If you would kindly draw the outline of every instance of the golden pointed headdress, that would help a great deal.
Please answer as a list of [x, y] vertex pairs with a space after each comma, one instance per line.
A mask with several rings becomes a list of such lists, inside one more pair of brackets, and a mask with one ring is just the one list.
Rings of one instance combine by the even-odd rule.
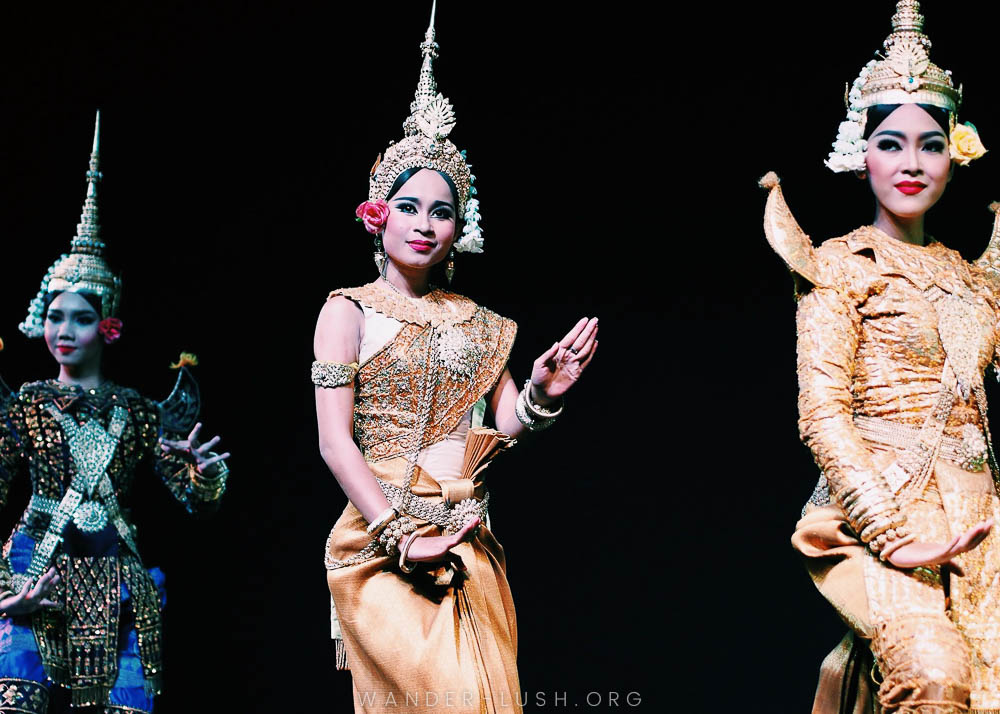
[[892, 18], [892, 31], [883, 43], [885, 51], [884, 57], [872, 65], [860, 89], [860, 99], [856, 104], [858, 111], [879, 104], [895, 104], [918, 103], [939, 107], [953, 113], [957, 112], [961, 103], [962, 89], [954, 86], [950, 72], [942, 69], [930, 61], [931, 40], [923, 32], [924, 18], [920, 13], [920, 3], [916, 0], [899, 0]]
[[932, 44], [923, 31], [924, 20], [918, 0], [898, 0], [892, 20], [892, 31], [883, 43], [885, 54], [865, 65], [845, 96], [848, 106], [847, 119], [840, 124], [836, 140], [825, 164], [834, 172], [863, 171], [866, 167], [867, 142], [864, 138], [868, 109], [876, 105], [923, 104], [937, 107], [949, 112], [950, 136], [949, 149], [953, 160], [963, 166], [986, 153], [974, 125], [957, 126], [957, 114], [962, 98], [962, 88], [954, 85], [950, 72], [942, 69], [930, 61], [929, 52]]
[[[385, 200], [393, 184], [400, 174], [409, 169], [418, 167], [437, 170], [446, 174], [455, 184], [459, 206], [455, 206], [459, 216], [465, 216], [467, 223], [471, 217], [466, 209], [472, 207], [474, 214], [479, 201], [470, 198], [476, 193], [472, 183], [474, 179], [463, 153], [447, 138], [457, 122], [451, 102], [439, 92], [433, 72], [433, 61], [438, 55], [439, 46], [435, 39], [434, 21], [436, 6], [436, 0], [432, 8], [430, 24], [420, 47], [423, 58], [417, 87], [409, 115], [403, 124], [404, 138], [389, 145], [370, 173], [369, 201]], [[455, 249], [463, 250], [460, 240]], [[465, 249], [479, 253], [474, 247]]]
[[99, 110], [96, 117], [93, 147], [86, 176], [88, 185], [86, 196], [76, 234], [72, 240], [70, 253], [60, 256], [48, 270], [42, 281], [39, 292], [30, 304], [27, 317], [18, 327], [27, 337], [40, 337], [43, 333], [46, 294], [53, 292], [85, 292], [99, 296], [101, 300], [101, 319], [117, 316], [121, 286], [120, 280], [111, 270], [104, 258], [105, 243], [101, 239], [98, 218], [97, 187], [103, 176], [99, 169], [100, 114]]

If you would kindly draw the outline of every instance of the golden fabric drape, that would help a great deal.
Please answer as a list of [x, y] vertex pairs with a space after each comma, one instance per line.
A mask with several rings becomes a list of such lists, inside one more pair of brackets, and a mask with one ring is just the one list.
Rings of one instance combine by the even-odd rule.
[[[455, 714], [475, 713], [520, 712], [516, 663], [517, 643], [515, 609], [507, 581], [504, 549], [484, 524], [474, 540], [454, 548], [454, 566], [420, 563], [410, 575], [398, 569], [398, 557], [377, 557], [362, 563], [328, 571], [328, 583], [336, 605], [350, 669], [353, 676], [355, 712], [409, 711], [414, 712], [445, 710]], [[329, 556], [343, 561], [369, 543], [365, 519], [349, 502], [333, 529], [329, 543]], [[368, 465], [379, 478], [401, 487], [407, 460], [401, 457]], [[441, 502], [441, 486], [426, 472], [418, 467], [413, 494]], [[442, 535], [440, 527], [411, 516], [422, 536]], [[481, 481], [476, 482], [475, 497], [482, 498], [486, 491]]]
[[[919, 247], [897, 241], [871, 226], [826, 242], [815, 253], [825, 281], [800, 299], [797, 319], [800, 432], [826, 476], [796, 528], [792, 544], [803, 554], [814, 583], [852, 629], [852, 642], [841, 644], [825, 661], [813, 711], [819, 714], [864, 711], [869, 693], [877, 690], [872, 711], [950, 714], [1000, 709], [1000, 531], [993, 532], [977, 548], [955, 559], [965, 576], [941, 574], [939, 567], [902, 569], [881, 561], [858, 538], [873, 523], [904, 514], [907, 528], [921, 542], [944, 543], [990, 517], [1000, 520], [1000, 505], [990, 467], [935, 455], [941, 438], [981, 444], [987, 427], [981, 376], [997, 354], [998, 296], [995, 281], [938, 242]], [[911, 446], [869, 440], [859, 424], [878, 422], [891, 436], [893, 424], [919, 430], [931, 417], [943, 423], [924, 460]], [[869, 645], [877, 667], [871, 675], [862, 666], [861, 644]], [[952, 404], [942, 411], [940, 396], [950, 396], [949, 375], [958, 379]], [[927, 464], [927, 470], [913, 469], [913, 463]]]

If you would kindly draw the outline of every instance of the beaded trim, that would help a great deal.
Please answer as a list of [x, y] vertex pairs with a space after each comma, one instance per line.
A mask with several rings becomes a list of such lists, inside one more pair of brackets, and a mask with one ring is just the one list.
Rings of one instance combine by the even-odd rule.
[[[980, 472], [988, 459], [988, 448], [982, 433], [974, 424], [966, 424], [961, 427], [962, 438], [943, 436], [941, 440], [939, 456], [960, 466], [965, 470], [972, 472]], [[919, 428], [878, 418], [858, 415], [854, 417], [854, 423], [862, 437], [868, 440], [902, 449], [914, 449], [919, 442], [921, 433]]]
[[358, 371], [358, 362], [347, 364], [335, 362], [317, 360], [312, 363], [311, 374], [312, 383], [317, 386], [327, 388], [333, 388], [350, 384], [354, 379]]
[[[378, 483], [390, 504], [402, 500], [406, 495], [410, 499], [405, 509], [405, 513], [437, 525], [447, 533], [457, 532], [472, 518], [478, 516], [484, 524], [488, 518], [489, 493], [487, 492], [481, 501], [473, 498], [465, 499], [450, 508], [442, 502], [434, 502], [416, 495], [376, 477]], [[336, 560], [329, 555], [329, 537], [326, 544], [324, 561], [326, 569], [331, 570], [355, 564], [374, 557], [382, 545], [376, 536], [363, 549], [346, 560]]]
[[464, 296], [436, 288], [422, 298], [410, 298], [381, 287], [376, 283], [370, 283], [359, 287], [333, 290], [328, 296], [342, 295], [391, 318], [416, 325], [448, 326], [468, 321], [474, 316], [477, 307], [475, 302]]

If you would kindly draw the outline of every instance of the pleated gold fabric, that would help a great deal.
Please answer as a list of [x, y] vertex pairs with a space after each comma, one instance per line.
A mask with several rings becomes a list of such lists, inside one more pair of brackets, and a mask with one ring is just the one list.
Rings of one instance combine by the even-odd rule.
[[[355, 712], [371, 713], [388, 711], [470, 713], [520, 712], [515, 608], [507, 581], [504, 549], [484, 524], [475, 539], [453, 549], [454, 560], [446, 564], [419, 564], [410, 575], [398, 569], [398, 557], [379, 556], [358, 564], [328, 570], [328, 582], [337, 610], [348, 663], [353, 676]], [[328, 557], [344, 561], [369, 543], [365, 520], [350, 502], [333, 528], [328, 545]], [[406, 469], [405, 457], [368, 464], [379, 478], [402, 488]], [[432, 501], [443, 501], [441, 486], [427, 472], [417, 467], [413, 493]], [[422, 536], [442, 535], [442, 528], [410, 515]], [[486, 494], [482, 481], [476, 481], [474, 495], [480, 499]]]
[[[814, 253], [824, 280], [800, 299], [797, 318], [800, 432], [824, 473], [792, 539], [818, 588], [853, 631], [825, 660], [813, 711], [819, 714], [850, 712], [952, 714], [1000, 709], [1000, 530], [995, 530], [979, 546], [955, 560], [966, 574], [961, 578], [935, 567], [900, 569], [881, 561], [869, 546], [877, 525], [904, 516], [906, 528], [922, 543], [944, 543], [989, 518], [1000, 519], [982, 378], [989, 364], [999, 365], [1000, 287], [994, 278], [938, 242], [919, 247], [897, 241], [870, 226], [844, 237], [828, 241]], [[960, 458], [940, 448], [944, 438], [967, 442], [982, 459]], [[924, 451], [891, 436], [916, 431], [929, 438]], [[861, 666], [864, 645], [869, 648], [875, 668]], [[924, 426], [939, 423], [936, 433]]]

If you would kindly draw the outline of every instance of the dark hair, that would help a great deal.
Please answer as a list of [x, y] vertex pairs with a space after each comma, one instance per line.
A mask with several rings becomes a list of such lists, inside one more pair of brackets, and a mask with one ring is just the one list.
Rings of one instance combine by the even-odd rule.
[[[80, 291], [75, 293], [85, 299], [95, 311], [100, 319], [102, 315], [102, 300], [100, 296], [94, 293], [85, 291]], [[53, 291], [45, 294], [44, 299], [44, 303], [43, 316], [47, 315], [48, 309], [57, 296], [66, 291]]]
[[[414, 167], [404, 171], [396, 178], [387, 195], [386, 200], [391, 199], [411, 177], [425, 167]], [[457, 189], [451, 178], [444, 172], [437, 170], [436, 171], [445, 181], [449, 187], [451, 192], [454, 206], [457, 212], [459, 204]]]
[[[868, 139], [876, 128], [893, 112], [902, 105], [898, 104], [879, 104], [868, 108], [863, 138]], [[948, 110], [932, 105], [922, 103], [917, 105], [929, 114], [941, 128], [946, 137], [950, 135], [950, 120]]]

